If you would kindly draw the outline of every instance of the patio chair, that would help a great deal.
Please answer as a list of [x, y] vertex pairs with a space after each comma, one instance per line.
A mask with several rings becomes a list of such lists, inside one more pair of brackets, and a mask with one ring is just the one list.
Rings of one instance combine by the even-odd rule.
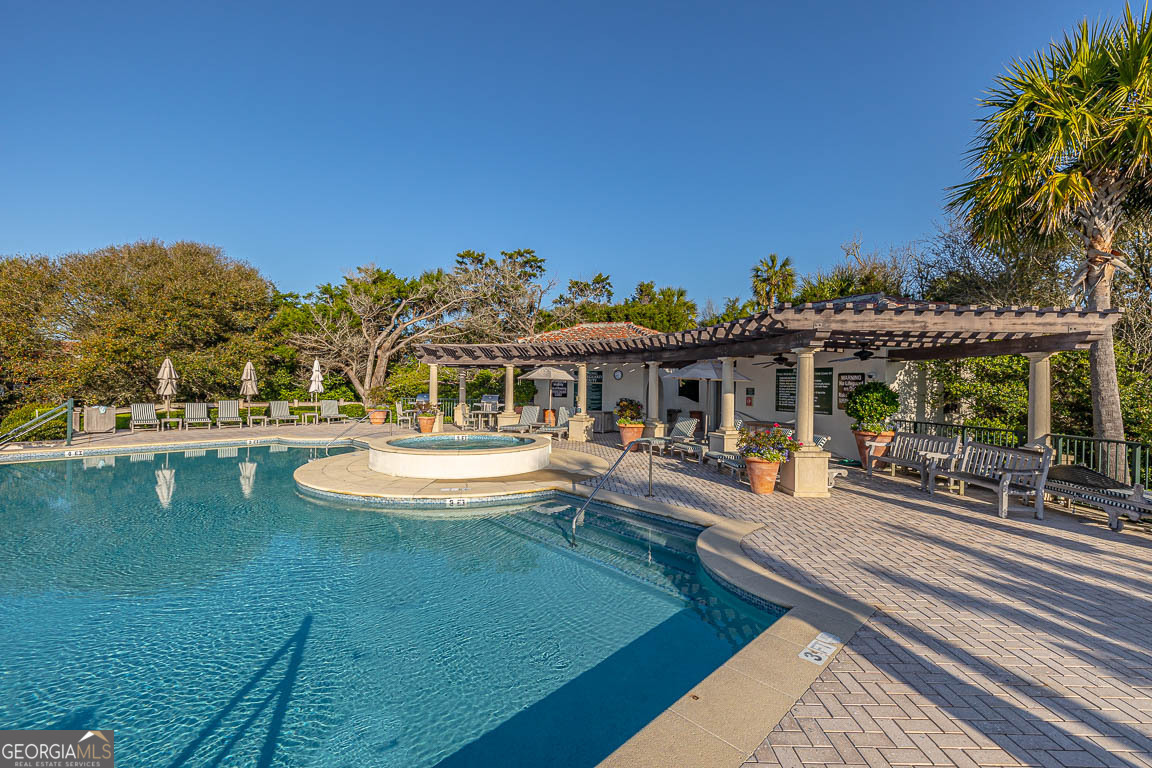
[[555, 426], [549, 426], [541, 427], [538, 432], [550, 434], [561, 435], [567, 438], [569, 430], [569, 425], [571, 414], [570, 409], [562, 406], [558, 409], [556, 422]]
[[239, 410], [239, 401], [236, 400], [218, 401], [217, 426], [222, 429], [226, 426], [231, 425], [242, 427], [243, 425]]
[[186, 403], [184, 413], [184, 424], [185, 428], [190, 429], [197, 426], [202, 426], [210, 429], [212, 425], [212, 421], [209, 415], [208, 407], [208, 403]]
[[130, 406], [131, 416], [129, 424], [131, 432], [135, 432], [139, 428], [153, 427], [159, 432], [161, 428], [161, 422], [157, 416], [154, 403], [132, 403]]
[[268, 419], [274, 422], [278, 425], [285, 420], [295, 425], [299, 423], [299, 416], [291, 414], [289, 410], [289, 405], [287, 401], [272, 401], [269, 405], [269, 412]]
[[405, 411], [400, 401], [394, 402], [397, 422], [397, 426], [406, 426], [409, 428], [413, 428], [413, 415], [412, 411]]
[[678, 420], [668, 436], [644, 438], [640, 445], [641, 451], [646, 445], [650, 453], [658, 449], [663, 453], [670, 453], [675, 443], [689, 443], [693, 441], [696, 428], [699, 422], [694, 417]]
[[512, 432], [523, 433], [528, 432], [534, 427], [538, 426], [538, 422], [540, 413], [540, 407], [535, 405], [527, 405], [522, 408], [519, 422], [515, 424], [502, 426], [497, 429], [501, 432]]
[[338, 402], [334, 400], [321, 400], [320, 405], [319, 418], [331, 424], [334, 419], [341, 422], [346, 421], [350, 418], [339, 411]]

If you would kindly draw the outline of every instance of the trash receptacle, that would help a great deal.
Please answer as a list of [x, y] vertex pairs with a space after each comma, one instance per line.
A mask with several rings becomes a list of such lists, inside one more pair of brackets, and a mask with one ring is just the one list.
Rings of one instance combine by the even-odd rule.
[[86, 433], [110, 433], [116, 430], [116, 414], [114, 408], [106, 406], [85, 406], [83, 413], [84, 417], [83, 428]]

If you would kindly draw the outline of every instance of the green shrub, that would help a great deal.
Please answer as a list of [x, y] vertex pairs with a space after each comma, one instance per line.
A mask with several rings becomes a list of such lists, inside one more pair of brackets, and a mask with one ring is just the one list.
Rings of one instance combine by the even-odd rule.
[[899, 407], [899, 397], [887, 384], [873, 381], [860, 385], [850, 394], [846, 403], [845, 413], [856, 421], [851, 429], [872, 432], [883, 432], [888, 426], [888, 420], [895, 414]]
[[[45, 403], [34, 403], [19, 407], [8, 414], [0, 424], [0, 434], [4, 434], [36, 417], [38, 412], [42, 413], [53, 408], [55, 404]], [[62, 415], [47, 422], [19, 439], [24, 440], [57, 440], [66, 438], [67, 426], [65, 416]]]

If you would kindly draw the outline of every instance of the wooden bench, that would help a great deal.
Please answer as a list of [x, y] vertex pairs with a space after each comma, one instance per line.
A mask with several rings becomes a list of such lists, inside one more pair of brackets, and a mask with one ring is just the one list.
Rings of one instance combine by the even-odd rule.
[[1057, 465], [1050, 468], [1043, 490], [1051, 496], [1064, 499], [1070, 506], [1072, 502], [1079, 502], [1102, 510], [1107, 514], [1109, 528], [1116, 532], [1122, 531], [1124, 525], [1121, 514], [1138, 523], [1144, 515], [1152, 515], [1152, 497], [1147, 496], [1144, 487], [1140, 484], [1128, 485], [1095, 470], [1079, 465]]
[[[865, 470], [868, 476], [872, 476], [874, 465], [885, 462], [890, 465], [893, 478], [898, 467], [916, 470], [920, 475], [922, 489], [927, 487], [927, 467], [931, 460], [926, 454], [937, 454], [958, 455], [961, 450], [961, 440], [959, 436], [951, 438], [939, 436], [904, 432], [897, 432], [889, 443], [874, 441], [867, 441], [868, 452]], [[884, 445], [888, 446], [886, 453], [881, 455], [875, 452]]]
[[[1009, 509], [1033, 510], [1036, 519], [1044, 519], [1044, 489], [1053, 453], [1047, 446], [1037, 448], [1012, 448], [965, 441], [959, 453], [950, 460], [940, 460], [931, 456], [927, 468], [929, 495], [935, 492], [936, 479], [941, 477], [958, 482], [960, 495], [964, 495], [966, 485], [975, 485], [996, 492], [999, 517], [1007, 517]], [[1033, 499], [1030, 506], [1011, 506], [1008, 499], [1013, 496]]]

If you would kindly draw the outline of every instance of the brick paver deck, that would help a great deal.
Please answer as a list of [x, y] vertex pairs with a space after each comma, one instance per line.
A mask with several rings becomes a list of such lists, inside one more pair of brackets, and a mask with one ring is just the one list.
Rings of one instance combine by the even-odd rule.
[[[765, 723], [766, 739], [745, 766], [1026, 765], [1062, 767], [1152, 766], [1152, 538], [1141, 530], [1116, 535], [1100, 524], [1052, 510], [1044, 522], [1020, 514], [1001, 521], [990, 504], [939, 494], [930, 499], [912, 482], [853, 471], [827, 499], [800, 500], [779, 494], [760, 498], [712, 468], [657, 456], [653, 483], [656, 499], [768, 524], [743, 542], [747, 553], [761, 564], [804, 584], [818, 585], [877, 606], [876, 613], [779, 724]], [[647, 489], [647, 454], [628, 457], [605, 488], [641, 496]], [[570, 448], [618, 456], [610, 438], [593, 443], [565, 443]]]

